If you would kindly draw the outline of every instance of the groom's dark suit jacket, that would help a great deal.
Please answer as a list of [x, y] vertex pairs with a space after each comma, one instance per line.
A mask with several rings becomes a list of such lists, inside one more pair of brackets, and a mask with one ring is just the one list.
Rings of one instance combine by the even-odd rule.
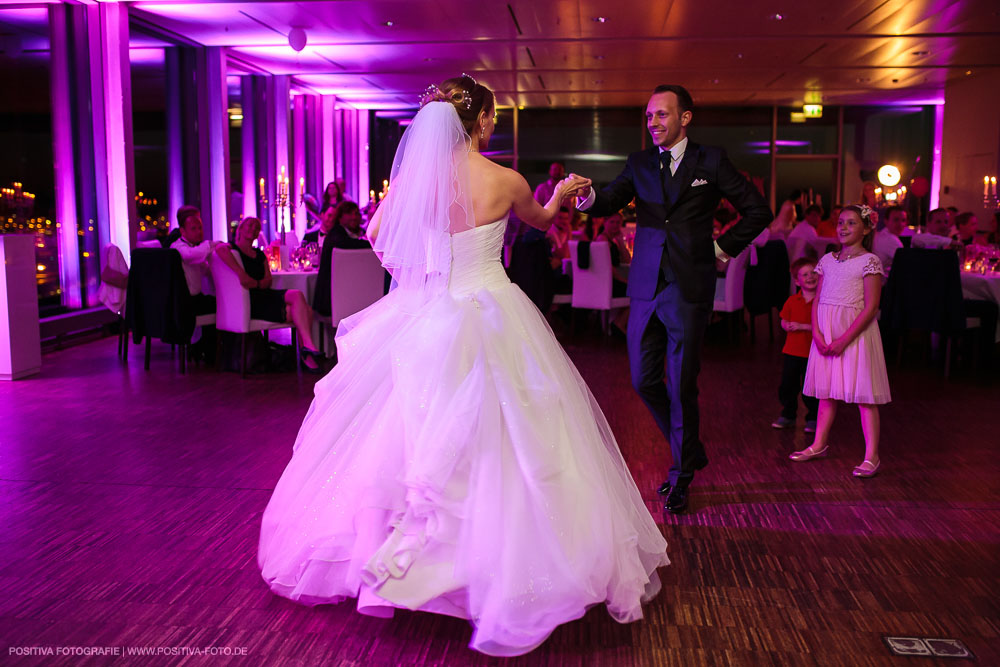
[[670, 267], [686, 302], [710, 301], [714, 298], [716, 274], [713, 238], [713, 215], [721, 198], [725, 197], [742, 214], [742, 219], [716, 241], [722, 250], [734, 258], [774, 219], [769, 207], [757, 189], [735, 168], [721, 148], [698, 145], [689, 139], [682, 161], [672, 177], [667, 170], [662, 179], [658, 146], [629, 155], [625, 169], [613, 183], [596, 193], [595, 201], [587, 213], [598, 216], [610, 215], [636, 198], [637, 228], [628, 284], [628, 297], [651, 300], [656, 294], [662, 265]]

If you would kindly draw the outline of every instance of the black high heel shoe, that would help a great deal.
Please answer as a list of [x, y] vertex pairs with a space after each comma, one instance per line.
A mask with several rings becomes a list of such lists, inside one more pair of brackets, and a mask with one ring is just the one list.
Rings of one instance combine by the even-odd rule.
[[[307, 349], [303, 347], [300, 350], [300, 366], [303, 371], [311, 374], [318, 375], [323, 373], [322, 359], [325, 357], [320, 352]], [[313, 367], [306, 364], [306, 360], [311, 358], [316, 365], [317, 366]]]

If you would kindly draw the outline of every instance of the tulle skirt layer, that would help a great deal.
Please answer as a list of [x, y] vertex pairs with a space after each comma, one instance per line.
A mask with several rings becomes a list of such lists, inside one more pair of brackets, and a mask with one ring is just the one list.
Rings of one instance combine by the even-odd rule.
[[[825, 356], [819, 353], [814, 342], [810, 350], [803, 390], [804, 394], [823, 399], [834, 399], [857, 404], [883, 404], [891, 402], [891, 396], [880, 334], [877, 323], [874, 319], [839, 356]], [[844, 333], [861, 313], [859, 308], [843, 305], [819, 304], [817, 308], [817, 321], [813, 323], [823, 335], [826, 342], [830, 343]]]
[[517, 287], [511, 285], [457, 296], [445, 293], [415, 314], [401, 309], [396, 292], [342, 323], [338, 335], [339, 365], [316, 386], [316, 396], [295, 442], [294, 453], [263, 516], [259, 555], [263, 577], [275, 593], [308, 605], [356, 598], [361, 612], [388, 616], [395, 606], [468, 618], [475, 627], [471, 647], [492, 655], [518, 655], [539, 646], [557, 625], [581, 617], [589, 606], [604, 602], [615, 619], [625, 623], [642, 617], [641, 604], [659, 591], [656, 567], [668, 564], [665, 542], [636, 488], [600, 408], [537, 309]]

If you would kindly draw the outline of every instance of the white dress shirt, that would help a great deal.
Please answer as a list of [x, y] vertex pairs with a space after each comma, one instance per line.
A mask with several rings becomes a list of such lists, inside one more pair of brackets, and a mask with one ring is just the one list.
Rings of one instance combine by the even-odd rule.
[[885, 229], [876, 231], [873, 240], [873, 245], [872, 252], [878, 256], [887, 275], [891, 269], [891, 265], [896, 251], [903, 246], [900, 238]]
[[208, 257], [213, 252], [213, 243], [209, 240], [205, 240], [196, 245], [189, 244], [183, 237], [172, 243], [171, 248], [177, 249], [182, 258], [182, 263], [189, 292], [193, 295], [212, 292], [209, 275]]
[[915, 234], [912, 238], [911, 243], [911, 247], [917, 248], [938, 249], [944, 249], [951, 245], [953, 241], [950, 237], [927, 233]]
[[[685, 136], [682, 140], [669, 149], [671, 156], [670, 163], [671, 175], [674, 175], [679, 166], [688, 145], [688, 140]], [[595, 190], [592, 187], [588, 196], [581, 201], [578, 197], [577, 208], [582, 211], [588, 210], [593, 204], [596, 198]], [[726, 263], [731, 258], [721, 248], [716, 241], [713, 241], [716, 258]], [[662, 145], [659, 149], [660, 153], [668, 151]]]

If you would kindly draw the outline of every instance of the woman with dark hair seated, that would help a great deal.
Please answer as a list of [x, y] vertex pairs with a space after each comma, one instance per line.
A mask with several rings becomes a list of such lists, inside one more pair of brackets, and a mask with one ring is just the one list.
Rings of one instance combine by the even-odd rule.
[[[301, 368], [311, 373], [323, 372], [318, 362], [322, 355], [317, 349], [312, 338], [312, 313], [302, 292], [296, 289], [280, 290], [271, 290], [272, 277], [270, 268], [263, 252], [252, 245], [260, 233], [261, 223], [256, 217], [246, 217], [238, 224], [235, 240], [228, 245], [221, 245], [216, 248], [216, 256], [235, 272], [242, 286], [250, 291], [251, 318], [274, 322], [292, 322], [301, 339]], [[236, 261], [235, 252], [241, 255], [242, 265]]]

